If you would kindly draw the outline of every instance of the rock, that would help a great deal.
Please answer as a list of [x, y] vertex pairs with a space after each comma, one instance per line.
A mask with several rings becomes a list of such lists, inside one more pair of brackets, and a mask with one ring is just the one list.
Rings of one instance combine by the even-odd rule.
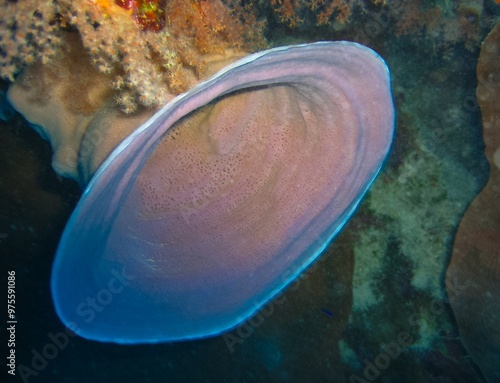
[[500, 234], [500, 101], [500, 22], [496, 26], [483, 42], [477, 68], [478, 85], [476, 94], [482, 116], [485, 153], [490, 165], [490, 177], [486, 185], [472, 203], [461, 221], [455, 239], [452, 257], [446, 276], [446, 284], [451, 306], [455, 315], [462, 342], [485, 377], [490, 382], [500, 382], [500, 283], [500, 252], [499, 248]]

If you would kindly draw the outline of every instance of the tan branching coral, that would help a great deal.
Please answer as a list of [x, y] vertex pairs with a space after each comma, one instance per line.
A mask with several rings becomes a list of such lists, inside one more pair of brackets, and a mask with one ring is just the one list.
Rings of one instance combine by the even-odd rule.
[[457, 44], [462, 44], [467, 50], [472, 51], [479, 47], [481, 36], [481, 27], [479, 21], [483, 12], [483, 2], [479, 0], [460, 1], [454, 2], [440, 1], [430, 4], [422, 0], [400, 0], [394, 5], [389, 7], [390, 15], [395, 21], [394, 33], [398, 36], [408, 36], [413, 40], [417, 41], [422, 38], [428, 38], [430, 47], [435, 53], [440, 54], [451, 46]]
[[364, 8], [366, 4], [377, 5], [385, 5], [386, 0], [297, 0], [270, 0], [270, 4], [277, 14], [280, 21], [287, 24], [291, 27], [293, 27], [303, 22], [302, 16], [307, 10], [312, 11], [315, 15], [317, 25], [326, 25], [335, 20], [336, 23], [344, 24], [348, 22], [355, 7]]
[[[15, 2], [3, 2], [0, 7], [3, 16], [0, 22], [0, 76], [12, 81], [22, 67], [38, 62], [46, 63], [52, 59], [61, 45], [61, 36], [67, 31], [77, 30], [84, 46], [87, 50], [95, 67], [101, 72], [114, 76], [114, 86], [117, 90], [117, 102], [126, 113], [133, 112], [138, 105], [153, 107], [163, 104], [171, 95], [180, 93], [190, 85], [188, 79], [190, 75], [199, 76], [204, 70], [205, 61], [204, 55], [208, 53], [224, 53], [228, 48], [265, 47], [265, 41], [261, 34], [262, 26], [249, 13], [242, 13], [243, 17], [234, 17], [234, 12], [241, 11], [235, 3], [231, 8], [220, 0], [169, 0], [155, 17], [164, 17], [164, 28], [158, 23], [151, 29], [145, 28], [145, 12], [139, 17], [132, 9], [125, 9], [123, 1], [101, 0], [24, 0]], [[250, 22], [258, 32], [248, 33]]]
[[0, 19], [0, 76], [14, 82], [14, 76], [21, 66], [32, 64], [38, 61], [45, 63], [53, 57], [60, 44], [60, 27], [53, 21], [57, 10], [52, 0], [41, 0], [39, 1], [23, 1], [17, 2], [3, 1], [0, 6], [0, 11], [3, 15]]

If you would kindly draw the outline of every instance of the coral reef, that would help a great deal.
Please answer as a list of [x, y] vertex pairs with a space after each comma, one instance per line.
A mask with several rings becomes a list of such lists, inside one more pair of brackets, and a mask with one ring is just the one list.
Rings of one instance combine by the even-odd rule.
[[[354, 3], [362, 3], [359, 1], [333, 0], [271, 0], [270, 4], [278, 16], [279, 20], [291, 27], [296, 26], [304, 21], [305, 13], [310, 11], [314, 13], [318, 24], [328, 24], [330, 20], [334, 18], [341, 23], [345, 23], [350, 18]], [[374, 0], [373, 3], [379, 3], [381, 0]]]
[[[10, 102], [32, 125], [43, 137], [49, 140], [54, 152], [52, 163], [54, 170], [60, 175], [75, 179], [82, 185], [86, 184], [96, 169], [116, 146], [129, 134], [155, 112], [154, 108], [139, 107], [133, 114], [123, 114], [116, 106], [116, 100], [125, 97], [113, 90], [113, 74], [102, 73], [93, 65], [89, 54], [85, 53], [78, 33], [64, 32], [61, 36], [61, 47], [48, 63], [28, 66], [10, 87], [7, 95]], [[205, 72], [200, 77], [210, 76], [236, 59], [241, 58], [242, 52], [228, 50], [226, 55], [209, 54], [205, 56]], [[184, 79], [192, 86], [200, 80], [197, 76], [185, 74]], [[166, 97], [171, 99], [174, 95], [166, 92]]]
[[[222, 0], [231, 12], [241, 12], [246, 19], [245, 40], [265, 35], [272, 46], [285, 40], [350, 39], [374, 47], [388, 62], [391, 69], [398, 115], [398, 132], [389, 164], [356, 216], [315, 269], [286, 293], [286, 304], [278, 305], [262, 325], [246, 334], [231, 355], [223, 338], [183, 344], [133, 349], [91, 344], [77, 338], [39, 373], [38, 379], [78, 382], [156, 379], [259, 381], [356, 381], [356, 375], [363, 376], [367, 361], [375, 362], [383, 347], [404, 330], [411, 334], [412, 345], [402, 348], [401, 353], [375, 381], [415, 383], [425, 381], [484, 382], [468, 351], [463, 348], [448, 301], [471, 287], [465, 282], [444, 286], [445, 269], [459, 217], [487, 179], [487, 169], [481, 145], [480, 118], [474, 94], [476, 83], [475, 69], [479, 47], [494, 15], [499, 16], [498, 0], [477, 1], [409, 0], [391, 2], [349, 1], [348, 19], [341, 21], [335, 11], [319, 26], [315, 10], [304, 0], [273, 1], [251, 0], [236, 1]], [[16, 126], [0, 130], [4, 169], [0, 173], [2, 188], [2, 242], [8, 262], [24, 282], [19, 287], [30, 303], [20, 307], [24, 325], [18, 347], [19, 363], [31, 367], [33, 350], [40, 350], [51, 340], [46, 336], [64, 330], [51, 309], [47, 284], [52, 260], [46, 255], [54, 253], [64, 224], [78, 197], [68, 181], [56, 176], [44, 163], [49, 162], [49, 148], [16, 118]], [[0, 71], [12, 81], [27, 64], [51, 61], [63, 42], [56, 37], [62, 32], [78, 29], [66, 19], [38, 28], [41, 12], [32, 17], [27, 10], [16, 22], [30, 18], [24, 25], [31, 28], [29, 44], [16, 40], [13, 27], [7, 24], [17, 18], [4, 11], [7, 1], [1, 2], [0, 37]], [[139, 25], [133, 8], [123, 9], [133, 30], [130, 40], [152, 33], [163, 34], [170, 28], [165, 12], [165, 27], [155, 32]], [[9, 1], [14, 9], [31, 3], [41, 8], [49, 1]], [[279, 367], [271, 367], [267, 355], [279, 350], [282, 356]], [[185, 49], [192, 49], [193, 57], [204, 56], [194, 45], [195, 38], [190, 33]], [[120, 75], [124, 85], [127, 74], [119, 64], [108, 76]], [[256, 21], [267, 20], [268, 29], [248, 27], [252, 18]], [[6, 60], [5, 43], [18, 55], [13, 61]], [[480, 241], [492, 245], [498, 244], [498, 239], [481, 236]], [[283, 4], [296, 22], [291, 24], [283, 15]], [[140, 95], [123, 86], [122, 95], [131, 94], [134, 101]], [[343, 247], [347, 256], [337, 247], [345, 235], [351, 238]], [[180, 60], [180, 73], [195, 72]], [[477, 213], [488, 218], [488, 207]], [[98, 60], [100, 53], [89, 52]], [[103, 358], [93, 356], [97, 350]], [[453, 293], [446, 296], [446, 287]]]
[[[384, 381], [437, 381], [446, 377], [454, 381], [478, 381], [460, 341], [448, 303], [464, 289], [465, 282], [461, 280], [446, 286], [454, 291], [453, 297], [445, 291], [444, 275], [456, 226], [470, 201], [484, 184], [485, 161], [481, 157], [480, 135], [476, 133], [479, 122], [478, 110], [470, 106], [475, 79], [469, 68], [476, 65], [476, 56], [465, 47], [465, 41], [451, 43], [450, 55], [433, 55], [434, 47], [445, 41], [443, 36], [419, 35], [415, 36], [418, 49], [409, 49], [413, 44], [410, 36], [390, 36], [392, 40], [381, 49], [388, 60], [393, 75], [395, 100], [398, 112], [397, 135], [388, 165], [378, 182], [374, 184], [362, 209], [349, 225], [354, 233], [355, 264], [353, 278], [353, 305], [345, 335], [340, 344], [342, 360], [359, 376], [363, 376], [369, 362], [374, 363], [380, 355], [384, 355], [384, 348], [402, 332], [410, 334], [411, 344], [401, 348], [401, 354], [379, 371]], [[394, 25], [387, 21], [386, 31], [393, 32]], [[420, 363], [425, 363], [429, 371], [423, 371]], [[373, 380], [373, 375], [364, 375], [366, 380]]]
[[205, 54], [210, 53], [224, 54], [230, 48], [246, 49], [263, 47], [265, 42], [260, 31], [261, 26], [250, 13], [239, 13], [240, 17], [234, 17], [235, 12], [242, 10], [235, 3], [231, 8], [219, 0], [209, 1], [198, 0], [142, 1], [77, 0], [1, 2], [0, 9], [3, 16], [0, 22], [0, 77], [13, 81], [16, 75], [24, 66], [38, 63], [47, 64], [61, 49], [63, 36], [66, 31], [78, 31], [83, 45], [87, 50], [94, 66], [102, 73], [112, 75], [114, 79], [113, 87], [119, 91], [117, 101], [123, 111], [129, 113], [135, 111], [137, 105], [156, 107], [165, 103], [171, 96], [185, 90], [191, 85], [187, 79], [193, 74], [198, 77], [205, 71]]
[[483, 11], [483, 2], [479, 0], [461, 1], [454, 2], [444, 1], [428, 2], [424, 0], [401, 0], [389, 8], [395, 23], [395, 35], [400, 36], [408, 36], [413, 42], [425, 37], [429, 40], [431, 50], [437, 53], [457, 43], [463, 43], [466, 49], [472, 50], [479, 45], [481, 37], [481, 28], [479, 21]]
[[140, 105], [153, 108], [163, 104], [174, 94], [178, 94], [192, 86], [191, 77], [201, 78], [206, 69], [206, 54], [228, 55], [231, 49], [254, 51], [268, 46], [264, 36], [266, 19], [274, 19], [274, 26], [300, 32], [315, 25], [334, 32], [351, 26], [357, 31], [375, 27], [366, 21], [367, 16], [378, 13], [381, 19], [390, 21], [392, 31], [397, 36], [408, 36], [411, 42], [426, 37], [430, 48], [435, 54], [460, 42], [470, 51], [479, 44], [481, 28], [479, 22], [483, 9], [482, 2], [475, 0], [460, 2], [439, 1], [434, 3], [423, 0], [389, 2], [385, 0], [273, 0], [266, 2], [258, 0], [61, 0], [3, 1], [0, 7], [3, 16], [0, 22], [0, 77], [12, 81], [25, 66], [37, 63], [47, 64], [62, 48], [62, 37], [65, 31], [77, 31], [94, 65], [100, 72], [113, 75], [113, 86], [118, 92], [116, 100], [124, 112], [131, 113]]
[[100, 72], [90, 64], [89, 57], [82, 50], [81, 41], [76, 33], [66, 33], [61, 43], [62, 48], [48, 64], [29, 66], [9, 89], [8, 98], [11, 103], [32, 125], [39, 134], [50, 142], [53, 149], [52, 166], [59, 175], [79, 180], [82, 184], [89, 179], [97, 167], [115, 146], [134, 129], [148, 118], [154, 112], [144, 108], [133, 114], [125, 117], [115, 106], [113, 99], [112, 76]]

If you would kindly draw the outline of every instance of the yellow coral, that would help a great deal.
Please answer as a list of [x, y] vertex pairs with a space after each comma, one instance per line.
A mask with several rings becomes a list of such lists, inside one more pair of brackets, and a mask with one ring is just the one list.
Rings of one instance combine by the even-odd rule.
[[123, 17], [123, 16], [127, 15], [127, 17], [131, 17], [132, 15], [132, 10], [120, 7], [112, 1], [108, 0], [90, 0], [90, 2], [94, 3], [100, 10], [104, 15], [118, 14]]

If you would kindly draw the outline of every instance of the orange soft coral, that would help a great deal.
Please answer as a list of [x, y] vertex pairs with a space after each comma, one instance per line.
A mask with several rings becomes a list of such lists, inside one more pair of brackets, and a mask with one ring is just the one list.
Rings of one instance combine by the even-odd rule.
[[[136, 21], [143, 30], [160, 31], [165, 27], [165, 8], [166, 0], [115, 0], [115, 3], [119, 6], [130, 11]], [[98, 0], [96, 1], [109, 2], [109, 0]]]

